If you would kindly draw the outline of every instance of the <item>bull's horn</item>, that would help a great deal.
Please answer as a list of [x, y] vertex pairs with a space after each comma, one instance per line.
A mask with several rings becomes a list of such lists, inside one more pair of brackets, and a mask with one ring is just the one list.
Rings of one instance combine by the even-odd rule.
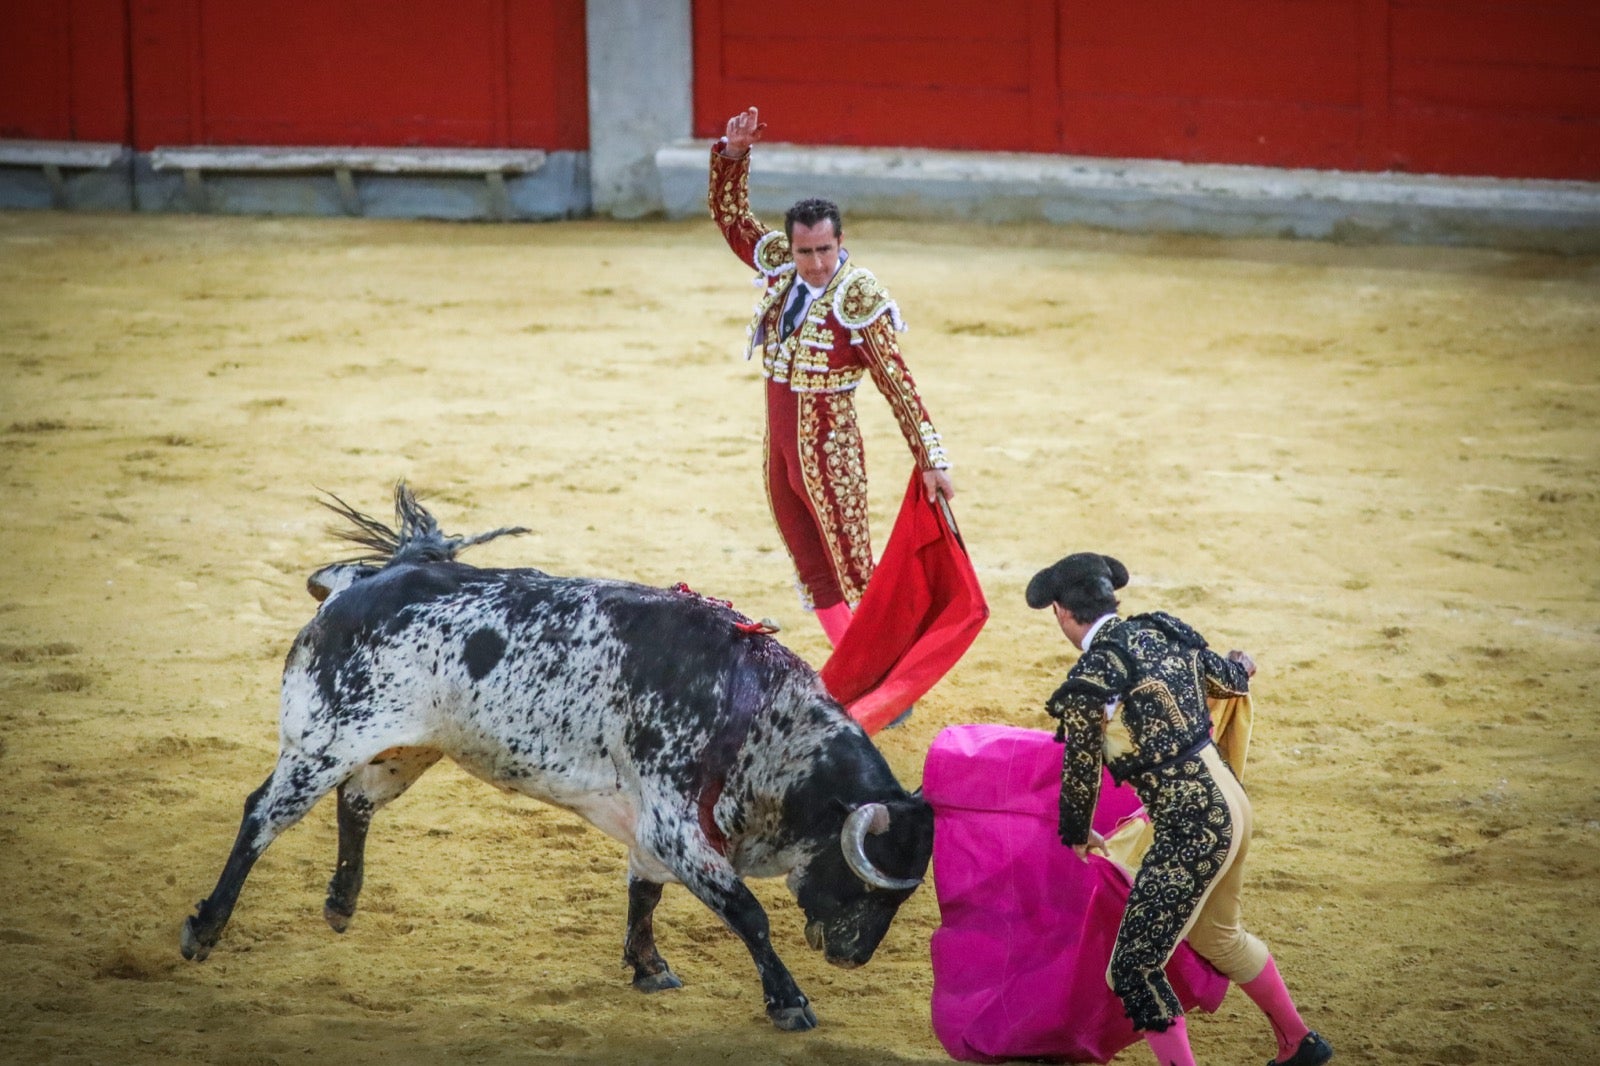
[[884, 890], [895, 891], [912, 889], [921, 883], [921, 879], [892, 878], [879, 871], [865, 853], [865, 844], [868, 834], [880, 834], [889, 828], [890, 812], [883, 803], [868, 803], [854, 810], [847, 817], [841, 833], [841, 843], [845, 859], [851, 870], [867, 885]]

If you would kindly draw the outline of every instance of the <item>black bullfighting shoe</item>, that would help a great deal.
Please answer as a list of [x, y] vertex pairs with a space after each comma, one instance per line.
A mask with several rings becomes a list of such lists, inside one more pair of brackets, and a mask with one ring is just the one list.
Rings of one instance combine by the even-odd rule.
[[1334, 1053], [1332, 1047], [1315, 1031], [1310, 1031], [1303, 1039], [1292, 1056], [1286, 1060], [1269, 1060], [1266, 1066], [1320, 1066], [1332, 1059]]

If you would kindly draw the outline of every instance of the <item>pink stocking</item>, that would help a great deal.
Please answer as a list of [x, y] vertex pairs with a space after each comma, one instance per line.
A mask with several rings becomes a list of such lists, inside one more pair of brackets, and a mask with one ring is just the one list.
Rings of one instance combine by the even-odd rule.
[[842, 601], [827, 608], [816, 608], [815, 614], [831, 645], [837, 648], [851, 622], [852, 613], [848, 603]]
[[1179, 1015], [1164, 1032], [1146, 1031], [1142, 1034], [1160, 1066], [1197, 1066], [1188, 1039], [1185, 1018]]
[[1259, 976], [1239, 986], [1267, 1017], [1272, 1027], [1280, 1050], [1276, 1061], [1285, 1062], [1294, 1054], [1309, 1031], [1302, 1019], [1278, 971], [1273, 959], [1269, 956], [1265, 966]]

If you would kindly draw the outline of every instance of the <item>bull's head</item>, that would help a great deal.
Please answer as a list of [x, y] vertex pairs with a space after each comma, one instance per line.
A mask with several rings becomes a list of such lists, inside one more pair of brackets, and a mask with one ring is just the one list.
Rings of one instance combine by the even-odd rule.
[[848, 812], [837, 840], [827, 844], [791, 875], [790, 886], [807, 917], [806, 939], [813, 948], [822, 951], [829, 962], [849, 969], [869, 961], [902, 903], [922, 881], [932, 854], [933, 812], [918, 791], [902, 799], [864, 804]]

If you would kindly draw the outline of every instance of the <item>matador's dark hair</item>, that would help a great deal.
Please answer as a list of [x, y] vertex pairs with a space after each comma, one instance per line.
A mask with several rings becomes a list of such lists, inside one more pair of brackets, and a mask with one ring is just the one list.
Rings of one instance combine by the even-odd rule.
[[1038, 609], [1057, 602], [1081, 624], [1087, 624], [1107, 613], [1114, 613], [1120, 605], [1113, 591], [1125, 586], [1129, 579], [1128, 571], [1122, 563], [1111, 557], [1089, 552], [1071, 554], [1040, 571], [1030, 581], [1026, 590], [1028, 606]]
[[785, 213], [784, 226], [785, 236], [792, 241], [794, 224], [814, 226], [826, 219], [831, 220], [834, 236], [839, 237], [842, 233], [842, 217], [839, 207], [833, 201], [817, 198], [809, 198], [798, 201]]

